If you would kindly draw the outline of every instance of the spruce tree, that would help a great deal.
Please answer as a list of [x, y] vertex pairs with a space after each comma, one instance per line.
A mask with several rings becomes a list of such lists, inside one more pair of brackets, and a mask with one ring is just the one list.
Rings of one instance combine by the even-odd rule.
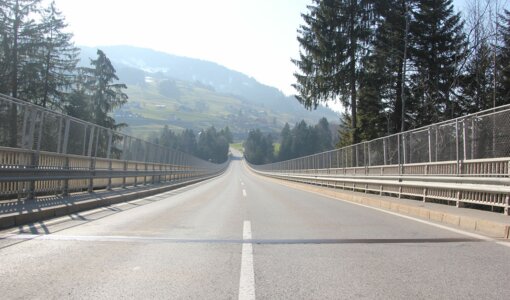
[[65, 32], [67, 26], [61, 12], [57, 10], [54, 2], [52, 2], [49, 7], [42, 11], [42, 23], [41, 25], [43, 33], [39, 52], [41, 69], [41, 86], [39, 98], [40, 105], [46, 107], [50, 104], [57, 107], [61, 107], [73, 82], [77, 64], [79, 51], [72, 42], [73, 35]]
[[301, 25], [298, 31], [298, 38], [301, 48], [299, 59], [293, 59], [294, 64], [299, 68], [299, 72], [294, 74], [296, 79], [294, 86], [298, 92], [298, 100], [307, 108], [316, 108], [319, 103], [331, 100], [339, 100], [347, 107], [351, 107], [351, 118], [352, 142], [359, 142], [357, 118], [358, 96], [358, 88], [364, 60], [370, 47], [371, 19], [373, 15], [373, 2], [366, 0], [334, 0], [324, 1], [314, 0], [312, 5], [308, 6], [309, 12], [302, 15], [305, 24]]
[[281, 132], [281, 136], [280, 147], [278, 155], [278, 160], [281, 161], [287, 160], [293, 158], [294, 158], [294, 156], [292, 152], [292, 135], [289, 124], [287, 122]]
[[108, 57], [102, 50], [98, 50], [96, 59], [91, 60], [92, 67], [83, 69], [86, 81], [84, 88], [88, 91], [91, 98], [92, 111], [91, 121], [96, 124], [104, 127], [117, 130], [125, 126], [125, 124], [116, 124], [115, 120], [109, 115], [114, 109], [119, 108], [127, 102], [128, 96], [122, 91], [128, 87], [122, 83], [118, 83], [119, 79], [116, 74], [116, 71]]
[[36, 37], [40, 34], [38, 25], [31, 16], [39, 13], [41, 0], [2, 0], [0, 3], [0, 15], [2, 51], [0, 52], [2, 56], [0, 60], [2, 83], [0, 83], [0, 92], [8, 94], [16, 98], [20, 97], [28, 100], [26, 96], [22, 91], [29, 86], [21, 84], [23, 78], [31, 77], [30, 73], [33, 73], [33, 56], [37, 49]]
[[497, 61], [499, 72], [497, 88], [497, 96], [495, 105], [497, 106], [510, 103], [510, 10], [505, 10], [502, 17], [503, 21], [499, 26], [500, 30], [500, 35], [502, 38], [502, 44], [498, 50], [498, 56]]
[[464, 57], [466, 43], [463, 31], [463, 23], [460, 18], [460, 13], [454, 13], [452, 0], [422, 0], [417, 3], [417, 7], [413, 12], [413, 19], [411, 25], [411, 30], [413, 38], [413, 46], [411, 50], [412, 58], [415, 69], [412, 79], [413, 96], [416, 102], [414, 121], [414, 126], [418, 127], [445, 120], [459, 115], [460, 110], [457, 102], [452, 92], [458, 85], [457, 71]]

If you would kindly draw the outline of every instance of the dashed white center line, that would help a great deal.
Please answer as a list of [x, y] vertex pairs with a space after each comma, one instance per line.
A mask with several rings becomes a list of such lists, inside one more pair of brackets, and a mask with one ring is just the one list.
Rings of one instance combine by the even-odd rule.
[[243, 189], [242, 192], [244, 197], [247, 197], [247, 194], [245, 189]]
[[252, 239], [251, 225], [251, 221], [244, 221], [243, 230], [243, 239], [245, 242], [242, 246], [241, 269], [240, 276], [239, 295], [239, 299], [255, 299], [254, 267], [253, 264], [253, 251], [252, 244], [245, 241]]

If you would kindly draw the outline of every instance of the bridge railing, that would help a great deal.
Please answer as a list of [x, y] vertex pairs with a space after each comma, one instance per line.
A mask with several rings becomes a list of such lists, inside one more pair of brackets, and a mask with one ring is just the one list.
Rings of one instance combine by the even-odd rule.
[[226, 164], [215, 164], [169, 148], [164, 147], [75, 118], [48, 110], [30, 103], [0, 94], [0, 199], [25, 198], [32, 198], [37, 195], [50, 195], [59, 194], [66, 195], [72, 192], [89, 191], [141, 185], [151, 183], [178, 182], [211, 176], [224, 170]]
[[330, 151], [266, 165], [250, 166], [255, 170], [262, 174], [293, 180], [383, 194], [419, 198], [424, 201], [439, 200], [449, 203], [454, 202], [458, 206], [486, 206], [499, 208], [509, 215], [510, 178], [510, 104], [456, 119]]

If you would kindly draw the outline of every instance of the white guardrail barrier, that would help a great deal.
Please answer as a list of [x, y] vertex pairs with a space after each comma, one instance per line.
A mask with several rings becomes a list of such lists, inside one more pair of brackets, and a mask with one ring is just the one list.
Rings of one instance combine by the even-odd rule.
[[22, 199], [30, 199], [40, 195], [67, 195], [74, 192], [80, 192], [161, 183], [170, 184], [210, 177], [220, 173], [228, 166], [228, 162], [221, 164], [215, 164], [176, 150], [154, 144], [78, 119], [54, 112], [24, 101], [0, 94], [0, 200]]
[[330, 151], [265, 165], [249, 165], [253, 170], [263, 175], [289, 180], [363, 192], [441, 202], [475, 208], [490, 209], [510, 215], [510, 104], [459, 118]]

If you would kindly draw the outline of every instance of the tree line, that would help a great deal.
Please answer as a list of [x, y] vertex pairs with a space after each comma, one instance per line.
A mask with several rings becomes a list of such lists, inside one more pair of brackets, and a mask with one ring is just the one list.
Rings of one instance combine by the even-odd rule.
[[229, 144], [233, 142], [233, 136], [228, 126], [219, 131], [213, 126], [201, 131], [196, 135], [193, 130], [187, 129], [179, 133], [176, 133], [165, 126], [159, 135], [150, 139], [153, 143], [189, 154], [214, 163], [222, 163], [228, 160]]
[[[120, 83], [114, 67], [104, 52], [98, 49], [96, 58], [90, 60], [90, 67], [78, 67], [79, 58], [79, 50], [72, 41], [73, 35], [67, 31], [67, 23], [53, 1], [45, 7], [43, 0], [0, 0], [0, 92], [35, 104], [85, 120], [110, 129], [117, 130], [127, 125], [117, 123], [109, 114], [115, 109], [120, 107], [127, 102], [128, 97], [123, 91], [127, 86]], [[4, 136], [10, 146], [16, 147], [17, 117], [18, 113], [14, 105], [6, 115], [9, 136]]]
[[258, 129], [250, 131], [244, 145], [244, 154], [246, 159], [251, 163], [257, 165], [286, 160], [313, 154], [330, 150], [334, 148], [329, 122], [326, 118], [322, 118], [315, 126], [308, 125], [304, 120], [298, 123], [291, 129], [288, 123], [286, 123], [280, 134], [280, 146], [278, 151], [274, 151], [275, 147], [273, 138], [271, 134], [264, 134]]
[[297, 99], [308, 109], [314, 109], [321, 103], [331, 100], [340, 101], [346, 109], [340, 131], [342, 146], [376, 138], [383, 135], [420, 127], [492, 107], [510, 103], [510, 12], [501, 10], [500, 0], [466, 0], [466, 19], [454, 11], [453, 0], [312, 0], [307, 12], [302, 14], [303, 23], [298, 30], [300, 49], [299, 57], [292, 60], [299, 70], [295, 74]]

